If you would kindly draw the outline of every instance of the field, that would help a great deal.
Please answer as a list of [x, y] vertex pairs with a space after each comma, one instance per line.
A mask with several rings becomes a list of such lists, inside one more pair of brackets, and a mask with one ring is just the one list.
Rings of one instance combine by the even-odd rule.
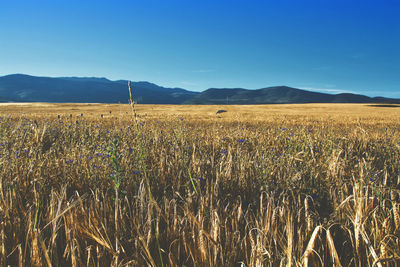
[[[196, 106], [136, 105], [134, 109], [129, 105], [72, 104], [0, 104], [0, 266], [300, 266], [400, 266], [400, 106], [358, 104], [319, 104], [240, 106]], [[227, 110], [217, 115], [216, 110]]]

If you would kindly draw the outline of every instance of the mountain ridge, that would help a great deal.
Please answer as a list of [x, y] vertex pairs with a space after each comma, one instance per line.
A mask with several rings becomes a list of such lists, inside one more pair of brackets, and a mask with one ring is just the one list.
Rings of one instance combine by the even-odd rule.
[[270, 87], [252, 90], [248, 90], [239, 88], [225, 88], [221, 89], [211, 88], [204, 91], [185, 102], [185, 104], [256, 104], [278, 104], [313, 103], [400, 103], [400, 99], [377, 97], [373, 98], [359, 94], [346, 93], [334, 94], [329, 94], [318, 92], [308, 91], [303, 89], [299, 89], [286, 86], [273, 86], [275, 87]]
[[[56, 102], [65, 103], [69, 102], [84, 103], [128, 103], [129, 95], [127, 87], [128, 81], [120, 80], [116, 81], [112, 81], [105, 78], [87, 77], [79, 78], [81, 77], [40, 77], [22, 74], [12, 74], [0, 77], [0, 99], [11, 99], [17, 102]], [[132, 86], [134, 89], [134, 101], [141, 103], [166, 104], [180, 104], [193, 96], [197, 92], [193, 92], [179, 88], [170, 88], [162, 87], [152, 83], [146, 82], [133, 82]]]
[[[148, 104], [280, 104], [303, 103], [400, 103], [400, 99], [380, 97], [371, 97], [359, 94], [346, 93], [330, 94], [283, 86], [275, 86], [258, 89], [230, 88], [210, 88], [201, 92], [195, 92], [181, 88], [169, 88], [145, 81], [132, 82], [134, 99], [137, 103]], [[128, 103], [129, 95], [127, 87], [128, 80], [119, 80], [113, 81], [103, 77], [41, 77], [22, 74], [11, 74], [0, 77], [0, 102], [54, 102], [65, 103], [69, 102], [82, 103]]]

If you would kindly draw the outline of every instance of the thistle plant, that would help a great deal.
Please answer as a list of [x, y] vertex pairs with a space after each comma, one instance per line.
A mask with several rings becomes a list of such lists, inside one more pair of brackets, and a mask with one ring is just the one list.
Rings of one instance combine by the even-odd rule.
[[[142, 136], [140, 125], [138, 120], [134, 102], [133, 97], [131, 86], [131, 81], [129, 81], [128, 84], [130, 99], [130, 103], [133, 115], [136, 131], [138, 138], [139, 152], [140, 154], [141, 164], [147, 189], [150, 205], [150, 211], [154, 214], [155, 214], [157, 209], [159, 211], [161, 210], [157, 203], [154, 199], [152, 195], [150, 183], [146, 167], [144, 151], [142, 140], [141, 138]], [[157, 223], [154, 224], [155, 231], [155, 235], [156, 239], [157, 247], [159, 254], [161, 265], [162, 266], [164, 266], [163, 262], [162, 253], [162, 252], [159, 241], [159, 233]]]
[[109, 145], [108, 151], [110, 155], [111, 165], [113, 172], [111, 175], [111, 178], [114, 182], [114, 190], [119, 191], [122, 180], [122, 169], [120, 163], [121, 155], [119, 151], [119, 143], [118, 139], [113, 139], [110, 146]]
[[119, 222], [118, 218], [119, 210], [119, 195], [122, 178], [120, 162], [120, 158], [121, 156], [118, 149], [119, 143], [117, 139], [113, 139], [108, 151], [110, 154], [111, 164], [113, 171], [113, 173], [111, 177], [114, 182], [115, 200], [114, 224], [115, 222], [115, 251], [118, 252], [114, 256], [113, 263], [114, 261], [115, 266], [118, 266], [118, 255], [120, 251], [119, 244]]

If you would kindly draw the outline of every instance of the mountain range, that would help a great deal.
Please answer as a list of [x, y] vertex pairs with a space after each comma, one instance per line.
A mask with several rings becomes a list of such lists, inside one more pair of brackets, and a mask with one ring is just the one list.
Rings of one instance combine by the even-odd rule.
[[[132, 82], [134, 99], [137, 103], [144, 104], [276, 104], [299, 103], [400, 103], [400, 99], [377, 97], [372, 98], [367, 96], [347, 93], [335, 94], [330, 94], [314, 92], [283, 86], [270, 87], [254, 90], [238, 88], [225, 88], [221, 89], [211, 88], [201, 92], [195, 92], [180, 88], [165, 88], [149, 82]], [[23, 74], [13, 74], [0, 77], [0, 102], [45, 102], [68, 103], [128, 103], [129, 96], [127, 80], [112, 81], [105, 78], [87, 77], [60, 77], [56, 78], [31, 76]]]

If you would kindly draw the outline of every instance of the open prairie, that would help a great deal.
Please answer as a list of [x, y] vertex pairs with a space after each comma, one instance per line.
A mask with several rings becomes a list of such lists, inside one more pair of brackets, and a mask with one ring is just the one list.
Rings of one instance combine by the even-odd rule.
[[[384, 123], [396, 123], [400, 121], [400, 105], [390, 104], [285, 104], [263, 105], [152, 105], [136, 105], [136, 110], [138, 115], [143, 118], [151, 119], [166, 120], [182, 117], [197, 120], [204, 120], [209, 121], [217, 118], [225, 122], [229, 121], [246, 122], [272, 122], [278, 119], [286, 119], [290, 120], [294, 119], [294, 123], [302, 123], [305, 121], [328, 121], [336, 123], [352, 123], [360, 121], [367, 124]], [[82, 115], [91, 119], [98, 119], [103, 113], [103, 118], [132, 119], [131, 109], [129, 105], [119, 104], [72, 104], [34, 103], [0, 103], [0, 114], [6, 115], [11, 114], [15, 116], [24, 116], [41, 118], [46, 117], [51, 118], [59, 115], [66, 116], [72, 115], [74, 118]], [[225, 110], [230, 112], [223, 113], [216, 115], [217, 110]], [[296, 122], [301, 117], [301, 121]]]
[[0, 262], [5, 265], [60, 266], [145, 266], [379, 266], [400, 266], [400, 106], [368, 104], [307, 104], [240, 106], [209, 106], [135, 105], [71, 104], [26, 104], [0, 104]]

